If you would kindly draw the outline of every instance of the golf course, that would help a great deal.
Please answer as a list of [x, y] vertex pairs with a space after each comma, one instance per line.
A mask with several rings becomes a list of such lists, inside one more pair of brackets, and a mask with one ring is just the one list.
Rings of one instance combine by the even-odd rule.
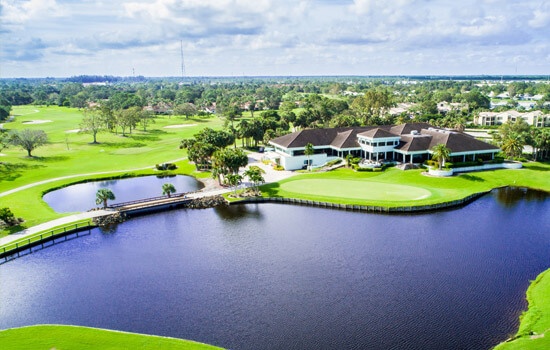
[[[205, 117], [157, 116], [151, 124], [122, 133], [102, 132], [97, 135], [97, 143], [93, 143], [92, 135], [80, 132], [84, 111], [73, 108], [50, 106], [15, 106], [12, 110], [14, 120], [3, 125], [6, 130], [32, 129], [45, 131], [48, 136], [48, 143], [33, 150], [31, 158], [23, 148], [11, 146], [2, 150], [0, 156], [0, 208], [7, 207], [17, 216], [25, 220], [21, 225], [0, 229], [0, 238], [39, 224], [70, 215], [57, 213], [42, 200], [42, 196], [49, 191], [75, 183], [101, 179], [164, 174], [180, 174], [203, 178], [212, 177], [209, 172], [197, 172], [194, 165], [187, 160], [185, 151], [179, 148], [181, 139], [190, 138], [204, 127], [221, 128], [224, 120], [216, 116]], [[463, 174], [447, 178], [438, 178], [425, 175], [423, 170], [401, 170], [391, 167], [381, 172], [357, 172], [345, 167], [330, 171], [303, 172], [283, 180], [266, 184], [261, 187], [263, 197], [283, 197], [335, 203], [390, 207], [430, 205], [462, 199], [476, 193], [487, 192], [494, 188], [509, 186], [525, 187], [550, 192], [550, 163], [528, 162], [520, 170], [497, 170]], [[206, 349], [213, 348], [202, 344], [181, 342], [170, 338], [159, 338], [75, 327], [41, 326], [0, 331], [0, 345], [9, 344], [15, 349], [46, 347], [59, 349], [74, 347], [81, 349], [118, 348], [116, 344], [139, 344], [140, 348]], [[550, 300], [550, 279], [545, 272], [534, 282], [528, 292], [530, 309], [523, 317], [517, 340], [501, 345], [498, 349], [532, 349], [544, 347], [550, 341], [542, 335], [550, 328], [550, 313], [544, 311]], [[156, 170], [155, 165], [167, 162], [175, 163], [178, 169], [164, 172]], [[94, 345], [87, 340], [94, 339]], [[91, 209], [96, 203], [90, 203]]]

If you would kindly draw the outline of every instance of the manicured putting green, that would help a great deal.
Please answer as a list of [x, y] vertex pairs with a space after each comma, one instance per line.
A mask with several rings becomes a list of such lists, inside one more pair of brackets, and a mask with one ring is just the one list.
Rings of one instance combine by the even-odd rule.
[[321, 196], [326, 197], [330, 197], [384, 201], [411, 201], [425, 199], [431, 196], [431, 192], [425, 189], [413, 186], [366, 181], [340, 180], [336, 179], [300, 179], [293, 181], [289, 181], [281, 184], [281, 189], [288, 192]]

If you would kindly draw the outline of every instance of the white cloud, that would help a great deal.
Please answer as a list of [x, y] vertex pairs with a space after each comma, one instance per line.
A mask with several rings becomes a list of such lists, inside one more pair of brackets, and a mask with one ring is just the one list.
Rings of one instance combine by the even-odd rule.
[[[17, 76], [21, 74], [41, 75], [98, 74], [103, 70], [110, 74], [127, 74], [130, 62], [139, 74], [178, 75], [179, 43], [183, 39], [187, 70], [197, 75], [241, 73], [254, 74], [426, 74], [481, 74], [501, 70], [499, 74], [513, 73], [511, 57], [519, 57], [517, 65], [524, 65], [534, 73], [547, 73], [550, 69], [549, 55], [550, 39], [546, 33], [550, 25], [550, 3], [533, 0], [504, 2], [492, 0], [463, 0], [459, 2], [424, 0], [398, 0], [385, 2], [377, 0], [126, 0], [118, 1], [0, 0], [1, 9], [0, 16], [0, 54], [3, 75]], [[530, 52], [525, 56], [518, 56], [517, 52]]]

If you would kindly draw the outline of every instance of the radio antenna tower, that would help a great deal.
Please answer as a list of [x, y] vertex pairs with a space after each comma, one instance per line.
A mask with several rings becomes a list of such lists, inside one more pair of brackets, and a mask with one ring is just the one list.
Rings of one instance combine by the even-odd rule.
[[180, 41], [181, 60], [181, 67], [182, 81], [184, 80], [185, 76], [185, 65], [184, 61], [183, 44], [183, 40]]

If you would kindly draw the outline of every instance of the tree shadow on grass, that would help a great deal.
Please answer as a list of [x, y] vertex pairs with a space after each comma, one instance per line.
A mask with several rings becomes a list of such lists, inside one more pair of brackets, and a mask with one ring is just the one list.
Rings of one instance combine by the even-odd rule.
[[147, 146], [147, 144], [142, 142], [105, 142], [103, 143], [97, 144], [100, 145], [104, 147], [115, 148], [136, 148], [143, 147]]
[[0, 163], [0, 181], [13, 181], [18, 178], [21, 177], [24, 172], [31, 170], [46, 167], [43, 165], [31, 165], [23, 163]]
[[214, 117], [207, 116], [209, 117], [200, 118], [202, 117], [191, 117], [187, 119], [183, 119], [187, 121], [192, 121], [198, 123], [207, 123], [212, 121], [210, 120]]
[[154, 135], [155, 134], [167, 134], [168, 132], [164, 130], [156, 129], [151, 129], [153, 130], [148, 130], [147, 133], [150, 134]]
[[267, 184], [260, 186], [260, 189], [263, 194], [264, 193], [270, 197], [280, 197], [282, 196], [278, 195], [278, 189], [280, 188], [280, 184], [278, 183], [269, 183], [271, 184]]
[[538, 166], [534, 165], [536, 166], [531, 166], [525, 167], [528, 169], [538, 171], [550, 171], [550, 167], [546, 167]]
[[463, 174], [458, 177], [460, 177], [467, 180], [477, 182], [485, 182], [486, 180], [478, 176], [473, 175], [469, 174]]
[[160, 138], [159, 136], [151, 135], [133, 135], [128, 138], [131, 138], [132, 140], [139, 141], [156, 141], [160, 140]]
[[50, 163], [55, 162], [68, 161], [66, 160], [71, 159], [67, 156], [54, 156], [42, 157], [34, 156], [28, 159], [38, 162]]

